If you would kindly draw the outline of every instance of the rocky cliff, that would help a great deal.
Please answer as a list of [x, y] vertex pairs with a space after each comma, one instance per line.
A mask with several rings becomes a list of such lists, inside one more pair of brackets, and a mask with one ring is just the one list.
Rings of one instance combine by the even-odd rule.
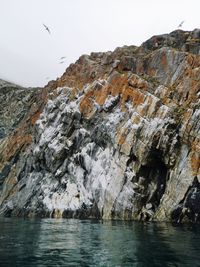
[[[81, 56], [75, 64], [71, 64], [61, 78], [49, 83], [45, 88], [29, 91], [16, 90], [0, 88], [0, 97], [5, 99], [3, 113], [6, 109], [10, 115], [10, 121], [4, 124], [4, 132], [1, 136], [0, 145], [0, 175], [1, 187], [0, 204], [1, 214], [7, 216], [28, 216], [92, 218], [136, 220], [181, 221], [200, 221], [200, 56], [200, 30], [196, 29], [191, 32], [178, 30], [168, 34], [153, 37], [145, 42], [140, 47], [126, 46], [107, 53], [96, 53]], [[1, 122], [6, 120], [3, 115]], [[12, 119], [18, 123], [11, 123]]]

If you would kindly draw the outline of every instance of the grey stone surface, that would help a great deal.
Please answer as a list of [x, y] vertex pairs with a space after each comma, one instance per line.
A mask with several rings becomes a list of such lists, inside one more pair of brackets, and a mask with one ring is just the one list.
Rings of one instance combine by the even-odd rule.
[[[138, 48], [133, 46], [118, 48], [113, 52], [103, 53], [93, 53], [89, 56], [84, 55], [74, 64], [69, 67], [60, 79], [49, 84], [47, 88], [29, 93], [23, 89], [6, 89], [3, 122], [2, 130], [4, 137], [0, 144], [0, 181], [1, 185], [0, 210], [2, 215], [53, 217], [95, 218], [133, 220], [175, 221], [180, 222], [189, 221], [196, 222], [200, 221], [200, 188], [199, 184], [200, 174], [200, 80], [199, 29], [192, 32], [175, 31], [168, 35], [154, 36]], [[42, 104], [34, 108], [40, 98]], [[14, 108], [18, 115], [13, 117]], [[19, 95], [24, 105], [20, 105]], [[14, 130], [17, 134], [9, 134]], [[24, 144], [23, 139], [29, 139]], [[11, 119], [7, 119], [9, 114]]]

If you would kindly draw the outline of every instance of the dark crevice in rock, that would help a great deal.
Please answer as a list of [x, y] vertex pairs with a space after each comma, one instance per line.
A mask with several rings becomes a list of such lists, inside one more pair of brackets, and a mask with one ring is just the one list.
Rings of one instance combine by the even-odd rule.
[[2, 213], [4, 217], [11, 217], [12, 213], [12, 209], [10, 207], [6, 206], [5, 206], [3, 210], [1, 210], [1, 214]]
[[67, 138], [71, 137], [75, 130], [74, 121], [72, 121], [71, 125], [67, 128], [69, 129], [67, 134], [67, 136], [66, 134]]
[[18, 190], [19, 192], [24, 188], [26, 187], [26, 184], [23, 184]]
[[[143, 179], [144, 191], [146, 191], [145, 197], [144, 200], [151, 202], [156, 206], [158, 206], [161, 198], [165, 190], [165, 187], [167, 170], [166, 166], [161, 162], [157, 162], [157, 166], [150, 165], [146, 165], [142, 166], [141, 167], [137, 175], [138, 181], [140, 180], [140, 182], [142, 177]], [[156, 187], [155, 191], [151, 191], [151, 188], [150, 190], [149, 186], [152, 182]]]
[[102, 126], [99, 122], [96, 127], [94, 129], [91, 135], [91, 137], [92, 141], [96, 143], [97, 145], [98, 146], [102, 148], [104, 150], [107, 146], [107, 144], [111, 142], [110, 140], [110, 136], [105, 132], [107, 131], [104, 131]]
[[105, 107], [104, 106], [104, 111], [106, 112], [110, 112], [114, 109], [113, 108], [117, 106], [120, 100], [120, 95], [118, 95], [110, 104], [109, 106]]
[[128, 166], [133, 162], [137, 161], [137, 158], [133, 152], [133, 149], [131, 149], [131, 150], [128, 161], [127, 162], [127, 166]]
[[74, 157], [74, 162], [84, 170], [84, 184], [83, 182], [84, 186], [86, 183], [88, 171], [86, 167], [85, 161], [83, 155], [81, 154], [77, 154], [75, 158]]
[[[152, 212], [155, 212], [165, 191], [166, 183], [168, 172], [167, 166], [164, 163], [162, 159], [162, 155], [161, 151], [157, 150], [152, 150], [147, 159], [147, 163], [145, 165], [141, 165], [140, 169], [136, 175], [133, 180], [137, 183], [138, 187], [136, 188], [135, 189], [136, 193], [140, 194], [140, 201], [141, 207], [145, 207], [147, 204], [152, 207], [151, 208]], [[151, 217], [145, 215], [145, 220], [147, 220]]]
[[195, 176], [192, 184], [188, 189], [184, 197], [180, 202], [178, 206], [172, 211], [171, 216], [173, 222], [181, 223], [182, 222], [200, 222], [200, 184], [197, 177]]
[[2, 170], [0, 174], [0, 184], [2, 184], [6, 178], [8, 176], [12, 166], [11, 164], [6, 164]]
[[[96, 202], [94, 202], [91, 206], [87, 206], [84, 202], [82, 205], [80, 209], [75, 211], [73, 210], [64, 210], [63, 214], [62, 212], [62, 217], [65, 218], [85, 219], [100, 219], [102, 218], [101, 214], [99, 210]], [[54, 217], [54, 211], [52, 214], [52, 217]]]

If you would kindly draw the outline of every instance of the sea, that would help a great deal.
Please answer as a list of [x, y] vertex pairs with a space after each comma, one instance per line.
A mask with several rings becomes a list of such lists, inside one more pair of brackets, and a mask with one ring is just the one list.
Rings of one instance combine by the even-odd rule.
[[0, 267], [11, 267], [18, 266], [22, 267], [67, 266], [80, 266], [84, 267], [103, 266], [129, 267], [130, 266], [146, 267], [163, 266], [184, 266], [193, 267], [200, 266], [200, 225], [190, 224], [183, 224], [173, 225], [169, 223], [138, 222], [122, 221], [104, 221], [88, 220], [66, 219], [34, 219], [12, 218], [0, 218]]

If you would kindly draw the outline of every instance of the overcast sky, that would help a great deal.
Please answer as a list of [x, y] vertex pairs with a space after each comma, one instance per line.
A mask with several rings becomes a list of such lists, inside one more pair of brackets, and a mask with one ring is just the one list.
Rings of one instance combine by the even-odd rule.
[[[139, 45], [144, 41], [154, 35], [164, 33], [168, 33], [176, 29], [181, 21], [185, 21], [182, 28], [184, 30], [192, 30], [195, 28], [200, 28], [200, 0], [0, 0], [0, 78], [14, 82], [24, 86], [43, 86], [50, 80], [55, 79], [61, 75], [69, 64], [76, 61], [83, 54], [88, 54], [94, 51], [103, 51], [114, 50], [116, 47], [126, 45]], [[51, 31], [50, 35], [44, 28], [43, 23], [47, 25]], [[60, 64], [60, 58], [66, 56], [65, 63]]]

